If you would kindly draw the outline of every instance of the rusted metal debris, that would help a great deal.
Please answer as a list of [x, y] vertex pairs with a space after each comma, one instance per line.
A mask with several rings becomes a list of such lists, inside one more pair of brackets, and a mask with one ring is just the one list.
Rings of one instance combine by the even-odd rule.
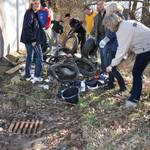
[[43, 121], [35, 120], [24, 120], [22, 121], [12, 121], [12, 122], [9, 127], [8, 130], [9, 133], [24, 134], [34, 134], [38, 133], [38, 128], [39, 130], [42, 125], [43, 125]]

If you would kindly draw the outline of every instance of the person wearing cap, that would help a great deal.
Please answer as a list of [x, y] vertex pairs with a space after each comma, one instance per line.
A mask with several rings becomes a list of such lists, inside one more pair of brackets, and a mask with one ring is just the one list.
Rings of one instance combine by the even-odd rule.
[[113, 67], [119, 65], [124, 58], [124, 57], [129, 51], [130, 50], [136, 54], [135, 62], [132, 70], [133, 80], [132, 86], [130, 94], [131, 94], [126, 102], [125, 106], [129, 108], [130, 107], [136, 107], [140, 99], [141, 94], [142, 90], [142, 75], [145, 69], [148, 65], [150, 62], [150, 28], [147, 27], [143, 24], [137, 21], [133, 20], [124, 20], [116, 14], [111, 14], [113, 15], [109, 15], [104, 18], [104, 25], [113, 32], [117, 32], [116, 33], [118, 44], [117, 51], [115, 57], [107, 68], [107, 72], [111, 72]]
[[[43, 36], [40, 25], [38, 20], [38, 16], [37, 12], [39, 11], [40, 7], [40, 2], [37, 0], [32, 0], [28, 9], [25, 13], [24, 18], [22, 31], [21, 35], [21, 39], [20, 41], [25, 44], [26, 50], [27, 50], [27, 54], [25, 70], [25, 77], [28, 82], [30, 80], [34, 83], [38, 81], [42, 81], [41, 74], [42, 66], [43, 56], [41, 47]], [[35, 65], [35, 69], [34, 78], [31, 80], [31, 75], [30, 70], [32, 62], [32, 56], [34, 52], [35, 54], [36, 60]]]
[[94, 22], [94, 17], [96, 16], [96, 12], [92, 11], [94, 10], [89, 7], [91, 6], [87, 6], [84, 8], [85, 18], [85, 22], [86, 32], [87, 38], [89, 36], [92, 30]]
[[71, 17], [71, 16], [68, 12], [65, 16], [65, 21], [66, 19], [67, 23], [68, 21], [71, 28], [71, 31], [69, 33], [75, 32], [76, 34], [77, 32], [77, 36], [80, 44], [80, 50], [82, 51], [83, 46], [86, 40], [86, 31], [82, 24], [83, 23], [79, 20]]

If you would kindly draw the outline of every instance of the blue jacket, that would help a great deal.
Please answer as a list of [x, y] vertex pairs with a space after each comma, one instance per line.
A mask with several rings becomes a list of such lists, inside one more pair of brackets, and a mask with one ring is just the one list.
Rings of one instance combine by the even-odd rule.
[[50, 13], [47, 7], [44, 8], [38, 11], [38, 17], [40, 21], [42, 28], [48, 29], [50, 26], [51, 22], [51, 18]]
[[36, 12], [35, 14], [31, 8], [31, 10], [27, 10], [24, 17], [23, 26], [22, 30], [21, 39], [20, 41], [24, 43], [24, 44], [33, 43], [31, 42], [36, 42], [38, 44], [42, 44], [43, 42], [43, 33], [42, 29], [39, 24], [39, 22], [37, 18], [38, 17]]
[[118, 44], [116, 34], [115, 32], [108, 31], [107, 30], [106, 35], [110, 40], [106, 46], [105, 49], [107, 49], [113, 51], [117, 51]]
[[[115, 32], [111, 32], [109, 29], [105, 34], [105, 36], [107, 36], [110, 40], [105, 47], [106, 52], [108, 50], [115, 51], [116, 52], [117, 51], [118, 43], [117, 39], [116, 34]], [[122, 15], [120, 12], [119, 12], [115, 13], [120, 17], [124, 19], [123, 13]]]

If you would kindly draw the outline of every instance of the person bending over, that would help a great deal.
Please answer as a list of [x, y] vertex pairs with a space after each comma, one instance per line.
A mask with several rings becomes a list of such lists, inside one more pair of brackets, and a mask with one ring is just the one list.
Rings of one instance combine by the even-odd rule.
[[142, 76], [143, 72], [148, 65], [150, 61], [150, 28], [147, 27], [143, 24], [137, 21], [133, 20], [124, 20], [116, 14], [111, 14], [113, 15], [109, 15], [104, 18], [104, 22], [105, 26], [113, 32], [116, 32], [116, 34], [118, 42], [118, 46], [117, 51], [115, 57], [107, 68], [107, 72], [111, 72], [113, 67], [117, 66], [124, 58], [124, 57], [128, 52], [130, 48], [136, 55], [135, 61], [132, 72], [133, 77], [133, 81], [132, 85], [131, 94], [126, 102], [125, 106], [128, 107], [136, 107], [140, 99], [141, 94], [142, 90]]

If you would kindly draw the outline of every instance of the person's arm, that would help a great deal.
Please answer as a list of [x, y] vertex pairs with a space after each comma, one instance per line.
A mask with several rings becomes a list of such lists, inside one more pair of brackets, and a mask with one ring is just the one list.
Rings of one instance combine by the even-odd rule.
[[92, 37], [95, 37], [96, 29], [96, 23], [97, 25], [96, 21], [96, 17], [98, 16], [95, 16], [94, 20], [94, 24], [92, 30], [90, 34]]
[[111, 39], [115, 39], [116, 37], [116, 33], [115, 32], [111, 32], [110, 29], [107, 33], [106, 31], [106, 35], [111, 41]]
[[33, 16], [31, 12], [29, 11], [28, 10], [25, 14], [24, 19], [24, 24], [25, 28], [31, 28], [33, 25]]
[[50, 27], [51, 23], [51, 16], [49, 10], [48, 9], [46, 10], [48, 14], [47, 13], [47, 18], [45, 26], [45, 29], [48, 29]]

